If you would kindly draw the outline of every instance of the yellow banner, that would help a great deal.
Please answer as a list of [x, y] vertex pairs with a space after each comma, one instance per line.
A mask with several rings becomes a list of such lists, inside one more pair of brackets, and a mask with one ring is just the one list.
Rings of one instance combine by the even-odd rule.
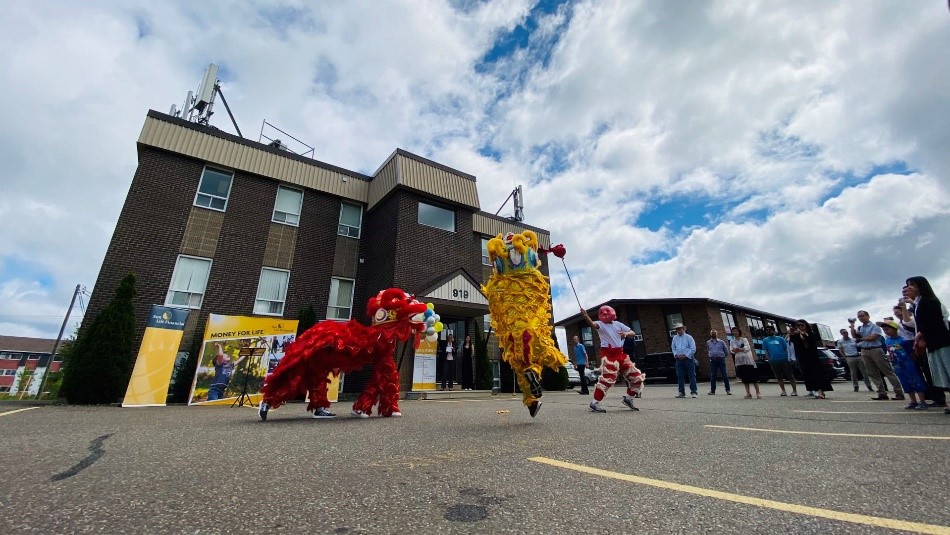
[[436, 390], [436, 385], [437, 341], [430, 342], [423, 339], [415, 351], [414, 360], [412, 391], [429, 390]]
[[205, 330], [203, 347], [199, 359], [188, 404], [231, 405], [241, 394], [246, 394], [254, 406], [260, 402], [260, 391], [266, 375], [274, 369], [284, 354], [284, 348], [295, 339], [298, 321], [281, 318], [268, 318], [210, 314]]
[[122, 407], [165, 406], [168, 392], [169, 383], [174, 367], [186, 320], [189, 314], [189, 310], [153, 305], [123, 403]]

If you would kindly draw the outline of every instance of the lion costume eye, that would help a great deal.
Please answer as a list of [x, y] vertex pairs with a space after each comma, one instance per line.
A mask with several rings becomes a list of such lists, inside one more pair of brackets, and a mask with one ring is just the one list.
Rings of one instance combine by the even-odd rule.
[[388, 311], [384, 309], [380, 308], [376, 312], [374, 316], [374, 320], [377, 322], [381, 322], [386, 320], [388, 316]]

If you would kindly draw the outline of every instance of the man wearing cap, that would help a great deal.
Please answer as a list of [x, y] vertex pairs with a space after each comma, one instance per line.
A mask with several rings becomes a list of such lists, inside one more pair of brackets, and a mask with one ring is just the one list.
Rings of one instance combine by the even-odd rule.
[[678, 323], [673, 326], [677, 334], [672, 338], [671, 347], [672, 352], [674, 355], [679, 394], [675, 398], [685, 398], [685, 378], [687, 375], [689, 379], [691, 398], [697, 398], [696, 367], [695, 355], [696, 351], [696, 345], [694, 340], [690, 335], [685, 333], [685, 328], [682, 323]]
[[836, 341], [835, 345], [840, 352], [848, 367], [855, 392], [859, 392], [858, 375], [859, 370], [863, 378], [868, 391], [873, 391], [864, 362], [856, 343], [850, 336], [847, 329], [841, 329], [839, 332], [842, 338]]
[[894, 400], [904, 400], [905, 396], [901, 385], [883, 350], [883, 340], [884, 334], [882, 328], [870, 322], [870, 317], [867, 311], [861, 310], [857, 312], [857, 318], [862, 324], [856, 328], [854, 320], [849, 318], [850, 328], [850, 334], [857, 344], [869, 376], [875, 384], [878, 394], [873, 400], [885, 400], [889, 399], [884, 389], [885, 383], [881, 376], [883, 374], [893, 387], [895, 393]]

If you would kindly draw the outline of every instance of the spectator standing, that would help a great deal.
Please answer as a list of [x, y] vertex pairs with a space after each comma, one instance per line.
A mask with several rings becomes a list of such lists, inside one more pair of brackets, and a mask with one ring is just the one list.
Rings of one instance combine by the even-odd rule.
[[850, 333], [856, 342], [868, 372], [878, 391], [878, 395], [873, 400], [887, 400], [883, 375], [893, 386], [895, 393], [893, 400], [904, 400], [905, 398], [902, 387], [883, 349], [883, 330], [871, 322], [867, 311], [861, 310], [857, 314], [857, 318], [861, 323], [856, 330], [854, 319], [849, 319], [850, 327]]
[[461, 349], [459, 373], [460, 373], [460, 382], [463, 390], [474, 390], [474, 375], [473, 371], [474, 353], [474, 345], [470, 335], [466, 335], [463, 342]]
[[673, 326], [676, 333], [673, 337], [671, 344], [671, 349], [675, 359], [675, 365], [678, 384], [678, 393], [677, 398], [685, 398], [685, 380], [688, 376], [689, 381], [691, 397], [697, 398], [696, 367], [695, 357], [696, 349], [695, 342], [691, 335], [685, 333], [685, 327], [682, 323], [678, 323]]
[[804, 319], [796, 320], [796, 329], [789, 339], [795, 348], [796, 357], [801, 367], [806, 388], [808, 392], [808, 397], [822, 399], [826, 398], [825, 392], [833, 390], [830, 381], [821, 368], [818, 353], [818, 346], [819, 340], [817, 334], [813, 332], [808, 322]]
[[721, 375], [727, 395], [732, 395], [729, 380], [727, 373], [726, 358], [729, 353], [729, 350], [724, 341], [718, 338], [718, 332], [715, 330], [711, 330], [709, 339], [707, 340], [706, 345], [710, 363], [710, 390], [708, 395], [715, 395], [717, 383], [717, 374]]
[[447, 337], [446, 345], [444, 351], [444, 365], [441, 386], [440, 390], [446, 390], [446, 384], [447, 386], [448, 390], [454, 390], [455, 350], [454, 336], [450, 333]]
[[[915, 350], [921, 352], [926, 351], [934, 386], [946, 390], [950, 390], [950, 321], [947, 309], [936, 296], [928, 280], [920, 275], [907, 279], [907, 294], [909, 298], [913, 299], [914, 315], [917, 331], [915, 339]], [[945, 409], [944, 414], [950, 414], [950, 409]]]
[[748, 340], [743, 337], [741, 330], [737, 327], [733, 327], [731, 331], [732, 337], [730, 341], [730, 352], [734, 355], [737, 376], [741, 379], [746, 392], [745, 399], [752, 399], [752, 395], [750, 389], [750, 385], [754, 386], [756, 399], [762, 398], [759, 388], [754, 354]]
[[899, 335], [899, 324], [896, 320], [880, 321], [876, 323], [885, 333], [884, 343], [888, 353], [888, 357], [903, 388], [910, 398], [910, 402], [906, 409], [927, 409], [928, 407], [925, 401], [926, 384], [918, 372], [917, 368], [910, 356], [913, 351], [913, 341], [905, 339]]
[[587, 358], [586, 348], [576, 334], [573, 338], [574, 344], [572, 362], [580, 376], [581, 388], [579, 394], [584, 395], [589, 395], [589, 391], [586, 374]]
[[839, 332], [842, 338], [836, 341], [836, 346], [844, 358], [845, 362], [849, 369], [855, 393], [859, 391], [858, 376], [858, 371], [860, 371], [868, 391], [873, 391], [864, 362], [856, 343], [850, 336], [848, 330], [842, 328]]
[[785, 385], [785, 380], [789, 380], [792, 391], [792, 396], [797, 396], [797, 384], [794, 375], [794, 369], [792, 363], [789, 358], [789, 344], [784, 338], [776, 335], [774, 327], [770, 326], [765, 326], [766, 336], [763, 340], [762, 344], [768, 358], [770, 368], [772, 369], [774, 375], [777, 380], [781, 390], [780, 396], [787, 396]]

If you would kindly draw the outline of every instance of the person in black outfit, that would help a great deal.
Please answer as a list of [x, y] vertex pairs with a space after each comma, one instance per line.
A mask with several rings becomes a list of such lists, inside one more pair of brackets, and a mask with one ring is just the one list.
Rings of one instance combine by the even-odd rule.
[[794, 346], [796, 358], [800, 364], [806, 388], [809, 392], [809, 397], [815, 397], [819, 399], [825, 399], [825, 392], [833, 390], [829, 379], [822, 369], [819, 358], [818, 351], [819, 338], [811, 328], [810, 324], [805, 319], [798, 319], [796, 323], [797, 331], [790, 336], [790, 341]]
[[460, 351], [461, 354], [459, 364], [460, 383], [461, 383], [463, 390], [474, 390], [473, 365], [474, 346], [470, 335], [466, 335]]
[[[906, 279], [907, 291], [907, 297], [913, 300], [914, 311], [913, 313], [916, 325], [915, 351], [919, 353], [926, 353], [930, 371], [932, 385], [944, 391], [950, 390], [950, 328], [945, 318], [944, 307], [927, 279], [921, 276], [915, 276]], [[945, 409], [945, 414], [950, 414], [950, 409]]]

